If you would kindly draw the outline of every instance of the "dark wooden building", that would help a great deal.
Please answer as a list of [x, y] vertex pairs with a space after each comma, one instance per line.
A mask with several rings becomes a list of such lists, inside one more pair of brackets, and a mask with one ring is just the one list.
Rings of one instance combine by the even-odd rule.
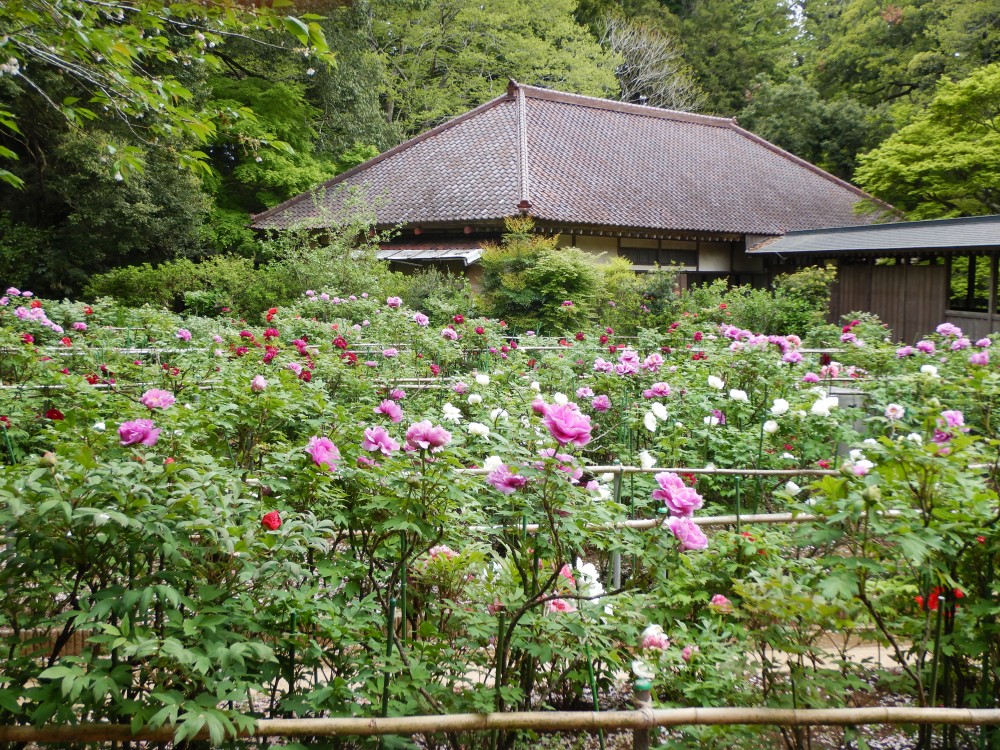
[[765, 256], [746, 253], [748, 246], [789, 231], [871, 223], [874, 217], [855, 214], [854, 205], [869, 195], [739, 127], [731, 120], [563, 93], [510, 82], [507, 93], [390, 150], [293, 199], [253, 217], [257, 228], [321, 227], [337, 220], [353, 200], [362, 200], [374, 206], [380, 228], [400, 227], [398, 238], [382, 248], [382, 256], [403, 268], [424, 263], [445, 265], [474, 277], [482, 243], [499, 239], [505, 217], [523, 215], [533, 218], [539, 231], [559, 234], [561, 244], [575, 246], [602, 259], [627, 257], [639, 272], [660, 265], [681, 264], [686, 284], [727, 277], [734, 283], [766, 284]]
[[876, 314], [892, 328], [896, 339], [912, 342], [932, 331], [941, 322], [955, 323], [971, 338], [978, 338], [1000, 329], [1000, 311], [998, 307], [998, 258], [1000, 254], [1000, 215], [789, 232], [782, 237], [762, 241], [749, 251], [750, 256], [764, 258], [772, 274], [787, 272], [803, 266], [834, 262], [839, 270], [831, 301], [832, 320], [859, 310]]

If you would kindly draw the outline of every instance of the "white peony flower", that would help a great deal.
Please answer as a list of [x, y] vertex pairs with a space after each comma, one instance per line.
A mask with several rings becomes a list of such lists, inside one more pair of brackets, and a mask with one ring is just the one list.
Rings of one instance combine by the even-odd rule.
[[105, 432], [106, 428], [106, 425], [104, 421], [99, 421], [93, 425], [92, 429], [96, 432], [101, 433]]
[[502, 420], [507, 421], [509, 417], [509, 413], [505, 410], [501, 408], [495, 408], [490, 413], [491, 420], [495, 422], [499, 419], [504, 419]]
[[490, 429], [487, 425], [477, 422], [470, 422], [467, 427], [468, 432], [473, 435], [479, 436], [484, 438], [488, 438], [490, 434]]
[[503, 461], [499, 456], [491, 455], [484, 460], [483, 464], [483, 468], [491, 472], [495, 470], [504, 463]]
[[657, 421], [655, 416], [652, 411], [647, 411], [644, 416], [643, 423], [647, 430], [651, 432], [655, 432], [657, 428]]
[[651, 410], [657, 419], [664, 421], [667, 419], [668, 415], [666, 407], [661, 402], [654, 402], [649, 405]]
[[656, 460], [649, 451], [644, 450], [639, 453], [640, 466], [644, 469], [648, 469], [653, 468], [656, 464]]
[[490, 383], [490, 379], [489, 375], [480, 373], [475, 376], [476, 383], [482, 386], [486, 386]]
[[538, 381], [532, 381], [530, 384], [530, 389], [536, 392], [540, 392], [541, 388], [541, 387]]
[[763, 425], [763, 429], [765, 433], [770, 434], [774, 434], [779, 428], [778, 423], [773, 420], [767, 420]]
[[450, 403], [445, 403], [443, 406], [443, 419], [455, 423], [460, 422], [462, 417], [461, 412], [459, 409]]
[[476, 405], [481, 403], [483, 399], [481, 395], [473, 393], [468, 396], [467, 400], [470, 405]]
[[553, 402], [558, 405], [564, 405], [568, 403], [569, 399], [567, 395], [560, 392], [556, 392], [553, 396]]
[[703, 420], [704, 424], [710, 426], [714, 426], [718, 425], [720, 421], [719, 418], [712, 415], [708, 415]]
[[772, 415], [777, 416], [785, 414], [789, 409], [789, 402], [782, 398], [775, 399], [770, 411]]
[[928, 375], [932, 377], [938, 377], [938, 369], [935, 365], [925, 364], [920, 367], [920, 372]]
[[746, 392], [742, 390], [738, 389], [730, 389], [729, 394], [729, 398], [735, 401], [748, 402], [748, 396]]
[[922, 436], [918, 433], [912, 432], [914, 433], [910, 433], [906, 436], [906, 440], [913, 442], [917, 444], [922, 444], [923, 440]]
[[891, 403], [885, 407], [884, 416], [888, 419], [894, 421], [902, 419], [905, 415], [905, 407], [899, 404]]
[[801, 487], [793, 481], [789, 480], [786, 484], [784, 489], [789, 495], [794, 496], [798, 495], [801, 491]]
[[710, 387], [718, 390], [722, 390], [725, 386], [723, 380], [716, 376], [712, 375], [708, 377], [707, 382]]

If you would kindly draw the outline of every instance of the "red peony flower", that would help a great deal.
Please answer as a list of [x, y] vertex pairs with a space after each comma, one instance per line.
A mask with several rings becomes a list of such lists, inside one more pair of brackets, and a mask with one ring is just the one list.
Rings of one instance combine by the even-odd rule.
[[37, 309], [42, 307], [42, 302], [38, 299], [34, 300], [30, 303], [30, 307], [34, 309]]
[[584, 332], [580, 331], [575, 334], [575, 339], [578, 341], [583, 341], [585, 340], [585, 336]]
[[63, 345], [68, 347], [72, 345], [72, 341], [70, 337], [66, 336], [65, 336], [60, 339], [60, 341]]
[[58, 421], [64, 420], [64, 414], [56, 408], [51, 408], [45, 412], [45, 417], [51, 420]]
[[93, 313], [93, 309], [88, 306], [83, 309], [85, 315], [92, 315]]
[[278, 511], [271, 511], [263, 515], [261, 521], [261, 525], [268, 530], [274, 531], [280, 528], [282, 524], [282, 522]]

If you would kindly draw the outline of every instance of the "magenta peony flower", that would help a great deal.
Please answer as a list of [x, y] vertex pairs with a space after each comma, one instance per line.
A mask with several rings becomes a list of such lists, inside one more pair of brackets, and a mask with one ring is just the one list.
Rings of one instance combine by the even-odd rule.
[[378, 407], [374, 409], [374, 413], [380, 413], [388, 416], [393, 423], [399, 423], [402, 419], [402, 409], [394, 400], [383, 400]]
[[364, 431], [364, 437], [361, 443], [362, 449], [369, 451], [378, 451], [387, 456], [400, 448], [399, 443], [392, 438], [382, 426], [375, 426]]
[[562, 446], [571, 443], [582, 447], [591, 441], [591, 427], [590, 418], [579, 411], [574, 403], [548, 405], [543, 421], [551, 434]]
[[174, 395], [169, 391], [158, 389], [150, 389], [143, 394], [140, 398], [140, 403], [150, 409], [164, 409], [173, 405], [176, 401]]
[[128, 421], [121, 424], [118, 429], [121, 444], [125, 446], [139, 444], [150, 446], [156, 445], [161, 429], [155, 428], [152, 420], [148, 419], [137, 419], [139, 420]]
[[176, 334], [175, 334], [178, 339], [185, 341], [190, 341], [192, 337], [191, 332], [187, 329], [182, 328], [177, 330]]
[[652, 492], [653, 499], [662, 500], [666, 505], [672, 514], [676, 516], [689, 517], [703, 505], [703, 499], [697, 491], [687, 486], [677, 474], [672, 472], [660, 472], [654, 476], [660, 488]]
[[605, 412], [611, 408], [611, 403], [610, 398], [606, 395], [602, 394], [595, 397], [591, 402], [591, 407], [598, 412]]
[[329, 471], [336, 471], [337, 467], [337, 463], [341, 458], [339, 450], [335, 444], [327, 437], [312, 436], [309, 440], [305, 451], [310, 454], [315, 464], [321, 468], [325, 468]]
[[486, 481], [505, 495], [510, 495], [527, 484], [528, 478], [514, 474], [506, 465], [502, 464], [488, 474]]
[[660, 398], [664, 398], [670, 395], [671, 391], [670, 386], [664, 382], [658, 382], [653, 384], [650, 388], [643, 391], [643, 397], [647, 399]]
[[707, 548], [708, 544], [707, 538], [696, 524], [689, 517], [671, 517], [666, 523], [670, 530], [678, 540], [682, 550], [701, 550]]
[[403, 389], [395, 388], [389, 392], [389, 398], [395, 401], [400, 401], [406, 397], [406, 393]]
[[452, 435], [440, 425], [435, 426], [427, 419], [410, 426], [406, 433], [405, 442], [407, 450], [430, 450], [435, 453], [440, 450], [450, 442]]

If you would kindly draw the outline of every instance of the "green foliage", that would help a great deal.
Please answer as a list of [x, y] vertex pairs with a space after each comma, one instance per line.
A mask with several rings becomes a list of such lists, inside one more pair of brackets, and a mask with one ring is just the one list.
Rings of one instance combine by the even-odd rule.
[[480, 262], [483, 269], [482, 289], [484, 306], [496, 317], [500, 317], [519, 330], [533, 330], [555, 335], [579, 330], [594, 315], [602, 290], [602, 279], [600, 271], [590, 256], [575, 248], [557, 248], [557, 237], [547, 237], [533, 233], [533, 222], [529, 219], [509, 218], [506, 223], [507, 231], [501, 245], [485, 248]]
[[739, 118], [742, 126], [798, 156], [845, 179], [850, 179], [855, 168], [857, 154], [876, 145], [886, 134], [885, 118], [876, 110], [853, 99], [841, 97], [830, 101], [823, 100], [815, 89], [799, 76], [790, 76], [780, 83], [763, 74], [755, 79], [749, 90], [750, 102], [740, 113]]
[[942, 80], [927, 111], [875, 149], [861, 157], [861, 166], [856, 175], [858, 182], [869, 191], [906, 212], [911, 219], [944, 218], [1000, 212], [1000, 130], [997, 125], [997, 116], [1000, 111], [1000, 62], [980, 69], [961, 81]]
[[430, 319], [433, 325], [442, 326], [450, 324], [455, 314], [473, 318], [477, 313], [478, 301], [467, 276], [431, 267], [408, 274], [395, 273], [385, 280], [382, 291], [388, 294], [401, 297], [407, 306], [425, 313]]
[[[39, 98], [73, 128], [108, 117], [123, 122], [147, 144], [159, 140], [179, 148], [173, 157], [181, 166], [203, 167], [204, 153], [191, 145], [208, 143], [216, 131], [216, 110], [202, 107], [186, 84], [185, 66], [217, 68], [222, 62], [213, 49], [231, 35], [243, 35], [261, 29], [282, 27], [310, 53], [332, 62], [322, 30], [314, 21], [303, 21], [291, 16], [281, 18], [268, 8], [222, 4], [210, 6], [187, 1], [166, 3], [146, 0], [129, 5], [127, 11], [91, 4], [70, 8], [32, 0], [21, 0], [0, 5], [0, 32], [5, 40], [6, 72], [24, 85], [24, 92]], [[112, 171], [127, 177], [142, 170], [144, 159], [138, 146], [123, 149], [110, 164]], [[16, 133], [21, 104], [0, 119], [0, 129]], [[253, 117], [249, 110], [240, 111], [242, 117]], [[71, 82], [71, 89], [64, 88], [64, 82]], [[13, 182], [3, 173], [0, 179]]]
[[575, 0], [556, 0], [539, 5], [520, 0], [484, 4], [475, 0], [434, 0], [424, 3], [409, 2], [395, 3], [384, 0], [367, 4], [372, 42], [388, 71], [385, 116], [409, 137], [504, 92], [509, 77], [523, 83], [600, 97], [616, 89], [613, 60], [574, 18]]

